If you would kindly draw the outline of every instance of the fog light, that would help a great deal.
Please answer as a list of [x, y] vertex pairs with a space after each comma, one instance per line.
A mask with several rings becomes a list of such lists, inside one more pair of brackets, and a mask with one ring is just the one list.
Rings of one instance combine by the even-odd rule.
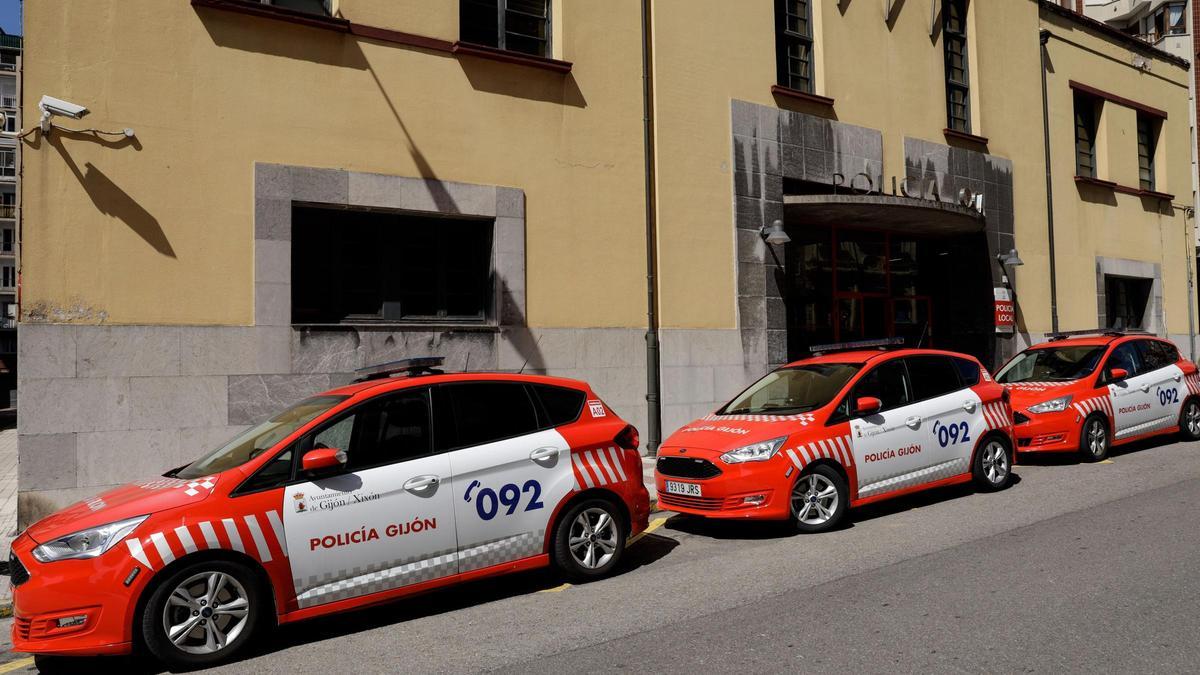
[[759, 505], [765, 502], [767, 496], [763, 495], [753, 495], [744, 497], [743, 502], [744, 504], [755, 505]]
[[82, 626], [86, 621], [86, 615], [75, 615], [77, 616], [62, 617], [57, 619], [56, 622], [58, 628], [66, 628]]

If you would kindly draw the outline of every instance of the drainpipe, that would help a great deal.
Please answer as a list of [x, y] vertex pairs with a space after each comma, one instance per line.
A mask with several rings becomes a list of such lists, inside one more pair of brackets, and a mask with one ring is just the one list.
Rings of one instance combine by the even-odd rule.
[[1193, 207], [1184, 207], [1184, 238], [1185, 264], [1187, 272], [1187, 294], [1189, 349], [1189, 359], [1194, 362], [1196, 358], [1196, 332], [1195, 303], [1197, 299], [1193, 273], [1193, 264], [1196, 260], [1195, 251], [1195, 237], [1190, 235], [1187, 223], [1190, 218], [1195, 224], [1195, 211]]
[[1050, 128], [1048, 116], [1047, 69], [1047, 44], [1051, 36], [1050, 30], [1040, 29], [1040, 40], [1041, 76], [1044, 136], [1044, 145], [1047, 203], [1047, 215], [1051, 322], [1052, 332], [1058, 332], [1059, 326], [1057, 299], [1056, 266], [1054, 226], [1053, 192], [1051, 160]]
[[644, 153], [645, 163], [646, 229], [646, 258], [648, 325], [646, 336], [647, 412], [647, 454], [654, 457], [661, 441], [660, 364], [659, 323], [657, 303], [657, 241], [655, 171], [656, 164], [653, 131], [653, 92], [650, 69], [651, 59], [651, 12], [648, 0], [641, 0], [641, 7]]

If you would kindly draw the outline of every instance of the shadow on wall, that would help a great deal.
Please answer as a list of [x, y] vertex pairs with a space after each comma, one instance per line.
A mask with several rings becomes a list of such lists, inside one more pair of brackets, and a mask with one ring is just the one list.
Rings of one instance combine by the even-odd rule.
[[[82, 172], [63, 144], [64, 139], [81, 140], [100, 144], [113, 149], [120, 149], [128, 146], [140, 151], [142, 146], [136, 138], [123, 137], [119, 140], [112, 141], [91, 133], [70, 132], [54, 129], [44, 141], [57, 151], [99, 211], [104, 214], [120, 220], [160, 254], [173, 258], [177, 256], [158, 220], [103, 172], [90, 162], [85, 162]], [[40, 139], [30, 145], [35, 148], [41, 143]]]
[[586, 108], [587, 102], [572, 73], [565, 74], [472, 57], [459, 58], [459, 63], [471, 86], [477, 91], [530, 100], [555, 103], [578, 108]]
[[528, 326], [526, 317], [521, 311], [519, 305], [514, 301], [506, 280], [497, 277], [496, 282], [499, 287], [500, 316], [503, 329], [500, 339], [507, 339], [524, 362], [519, 371], [545, 375], [547, 367], [544, 357], [539, 347], [540, 339], [534, 337]]

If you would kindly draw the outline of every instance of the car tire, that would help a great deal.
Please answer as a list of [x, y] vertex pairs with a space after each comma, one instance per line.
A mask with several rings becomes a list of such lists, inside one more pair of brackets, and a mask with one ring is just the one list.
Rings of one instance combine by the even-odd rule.
[[[143, 641], [151, 653], [170, 667], [185, 669], [207, 666], [229, 659], [249, 643], [270, 603], [261, 589], [257, 575], [244, 564], [221, 560], [206, 560], [180, 567], [158, 584], [145, 604], [140, 621]], [[173, 626], [179, 632], [170, 632]]]
[[987, 491], [998, 491], [1004, 489], [1010, 485], [1012, 480], [1012, 467], [1014, 462], [1012, 448], [1008, 442], [997, 436], [987, 437], [977, 450], [973, 459], [972, 474], [976, 485], [981, 489]]
[[569, 508], [556, 524], [554, 538], [554, 562], [568, 580], [583, 582], [602, 578], [610, 574], [621, 560], [626, 546], [629, 529], [623, 511], [612, 501], [599, 498], [581, 500]]
[[1106, 421], [1101, 415], [1093, 415], [1086, 418], [1081, 428], [1080, 444], [1079, 451], [1083, 460], [1089, 462], [1096, 462], [1104, 460], [1108, 455], [1110, 447], [1109, 427]]
[[1180, 414], [1180, 420], [1179, 425], [1182, 438], [1187, 441], [1193, 441], [1200, 440], [1200, 399], [1194, 398], [1190, 398], [1185, 401]]
[[838, 471], [827, 465], [819, 464], [808, 469], [799, 476], [793, 486], [790, 496], [791, 521], [796, 529], [803, 533], [816, 533], [830, 530], [837, 526], [844, 517], [849, 505], [849, 493], [847, 483]]

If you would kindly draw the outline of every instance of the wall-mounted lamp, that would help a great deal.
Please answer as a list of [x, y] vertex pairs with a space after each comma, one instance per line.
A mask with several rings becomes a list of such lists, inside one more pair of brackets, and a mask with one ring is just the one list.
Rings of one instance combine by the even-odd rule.
[[777, 219], [773, 221], [770, 225], [764, 225], [760, 230], [760, 235], [768, 244], [779, 245], [790, 243], [791, 239], [784, 229], [783, 222]]
[[1010, 249], [1009, 253], [1001, 253], [996, 255], [996, 258], [1001, 265], [1005, 267], [1011, 267], [1022, 266], [1024, 263], [1017, 253], [1016, 249]]

